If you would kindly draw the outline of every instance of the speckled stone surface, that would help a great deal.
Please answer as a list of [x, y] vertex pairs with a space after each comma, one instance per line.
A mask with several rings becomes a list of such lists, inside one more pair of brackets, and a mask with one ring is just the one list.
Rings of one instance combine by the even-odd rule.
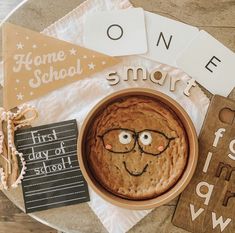
[[[132, 0], [133, 4], [138, 7], [142, 7], [148, 10], [198, 27], [207, 31], [226, 45], [226, 46], [235, 51], [235, 0], [227, 1], [191, 0], [160, 0], [156, 1], [152, 0]], [[30, 216], [54, 228], [67, 233], [77, 233], [94, 232], [100, 233], [107, 232], [102, 225], [99, 220], [87, 204], [81, 204], [30, 214]], [[80, 4], [82, 0], [30, 0], [11, 15], [7, 21], [32, 29], [36, 31], [40, 31], [66, 14]], [[147, 233], [183, 233], [188, 232], [172, 225], [171, 221], [177, 201], [176, 199], [166, 205], [157, 208], [130, 230], [129, 232], [136, 233], [144, 232]], [[16, 189], [5, 193], [10, 200], [16, 205], [23, 210], [24, 206], [21, 188]], [[235, 90], [231, 93], [230, 97], [235, 99]], [[1, 47], [0, 49], [0, 61], [1, 59]], [[2, 99], [0, 97], [0, 105]]]

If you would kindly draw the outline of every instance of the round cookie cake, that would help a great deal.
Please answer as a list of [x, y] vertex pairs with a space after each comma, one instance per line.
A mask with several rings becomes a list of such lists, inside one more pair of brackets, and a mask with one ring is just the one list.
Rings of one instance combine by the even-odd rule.
[[167, 105], [150, 97], [134, 96], [130, 96], [116, 100], [110, 104], [97, 115], [88, 132], [88, 137], [86, 141], [86, 151], [89, 167], [94, 177], [105, 189], [118, 196], [129, 199], [140, 200], [153, 198], [160, 195], [170, 189], [177, 181], [183, 173], [187, 163], [188, 151], [188, 142], [185, 130], [177, 116]]

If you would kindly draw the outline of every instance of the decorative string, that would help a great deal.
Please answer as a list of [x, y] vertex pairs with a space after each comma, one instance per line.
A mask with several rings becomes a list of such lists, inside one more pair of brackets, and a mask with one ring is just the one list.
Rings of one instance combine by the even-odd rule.
[[[28, 105], [24, 105], [20, 107], [19, 108], [15, 113], [10, 111], [6, 112], [2, 107], [0, 110], [0, 156], [6, 161], [8, 169], [8, 175], [12, 174], [12, 163], [13, 165], [12, 159], [19, 158], [22, 166], [21, 170], [17, 178], [11, 186], [11, 187], [15, 188], [16, 187], [20, 184], [23, 177], [27, 168], [26, 163], [23, 157], [23, 153], [19, 152], [16, 148], [14, 141], [14, 139], [15, 131], [25, 126], [29, 126], [32, 122], [33, 120], [37, 118], [38, 114], [37, 110], [33, 107]], [[7, 158], [4, 154], [4, 140], [3, 123], [6, 122], [7, 128]], [[9, 188], [8, 187], [6, 179], [6, 173], [5, 173], [3, 168], [0, 168], [0, 172], [2, 187], [5, 189]], [[27, 118], [28, 114], [32, 115]]]
[[[4, 140], [3, 126], [3, 122], [5, 117], [5, 112], [3, 108], [0, 108], [0, 154], [4, 159], [4, 161], [5, 159], [8, 165], [8, 160], [5, 156], [3, 152]], [[1, 187], [2, 189], [6, 189], [8, 188], [6, 180], [6, 176], [3, 168], [0, 168], [0, 175]]]

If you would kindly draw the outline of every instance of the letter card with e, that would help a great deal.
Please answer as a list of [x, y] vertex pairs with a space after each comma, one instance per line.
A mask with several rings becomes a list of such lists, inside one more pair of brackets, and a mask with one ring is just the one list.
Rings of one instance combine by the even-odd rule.
[[201, 30], [193, 40], [189, 46], [184, 50], [182, 52], [176, 61], [178, 67], [188, 74], [213, 94], [228, 96], [231, 91], [235, 85], [235, 80], [233, 75], [234, 71], [235, 60], [235, 56], [234, 52], [230, 50], [217, 40], [205, 31]]
[[181, 195], [174, 216], [173, 223], [177, 226], [195, 233], [218, 233], [222, 232], [227, 233], [235, 233], [235, 101], [216, 95], [213, 98], [210, 106], [199, 137], [199, 159], [196, 171], [190, 183]]
[[80, 203], [89, 201], [89, 195], [88, 188], [80, 169], [77, 158], [77, 124], [76, 119], [52, 124], [29, 128], [16, 131], [15, 138], [15, 143], [19, 152], [23, 153], [23, 156], [26, 162], [26, 172], [22, 184], [25, 204], [25, 208], [27, 213], [58, 207]]

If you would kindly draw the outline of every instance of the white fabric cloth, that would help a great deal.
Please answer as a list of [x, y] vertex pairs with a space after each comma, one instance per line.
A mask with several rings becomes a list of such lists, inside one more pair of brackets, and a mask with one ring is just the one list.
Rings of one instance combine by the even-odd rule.
[[[30, 101], [30, 104], [34, 105], [39, 110], [39, 117], [34, 125], [40, 125], [76, 118], [80, 128], [87, 114], [96, 103], [104, 97], [113, 92], [121, 89], [133, 87], [142, 87], [154, 89], [165, 93], [173, 98], [184, 107], [190, 116], [199, 134], [209, 103], [209, 100], [198, 87], [193, 88], [190, 97], [186, 97], [183, 93], [186, 83], [189, 78], [185, 73], [178, 69], [169, 66], [154, 62], [138, 56], [123, 57], [122, 63], [86, 78], [52, 92], [36, 100]], [[42, 33], [79, 45], [83, 46], [83, 26], [85, 18], [87, 14], [96, 11], [116, 9], [131, 7], [130, 1], [124, 0], [88, 0], [61, 19], [43, 31]], [[152, 210], [136, 211], [124, 209], [114, 206], [105, 201], [90, 189], [90, 194], [91, 200], [89, 204], [92, 209], [106, 228], [111, 233], [121, 233], [127, 231]], [[124, 65], [136, 65], [146, 67], [149, 71], [154, 68], [158, 67], [168, 72], [168, 78], [163, 86], [158, 85], [153, 83], [149, 80], [127, 81], [129, 82], [120, 81], [120, 83], [114, 86], [109, 86], [105, 76], [109, 71], [114, 70], [122, 74]], [[177, 83], [176, 91], [172, 92], [169, 91], [169, 76], [179, 77], [183, 80]]]

